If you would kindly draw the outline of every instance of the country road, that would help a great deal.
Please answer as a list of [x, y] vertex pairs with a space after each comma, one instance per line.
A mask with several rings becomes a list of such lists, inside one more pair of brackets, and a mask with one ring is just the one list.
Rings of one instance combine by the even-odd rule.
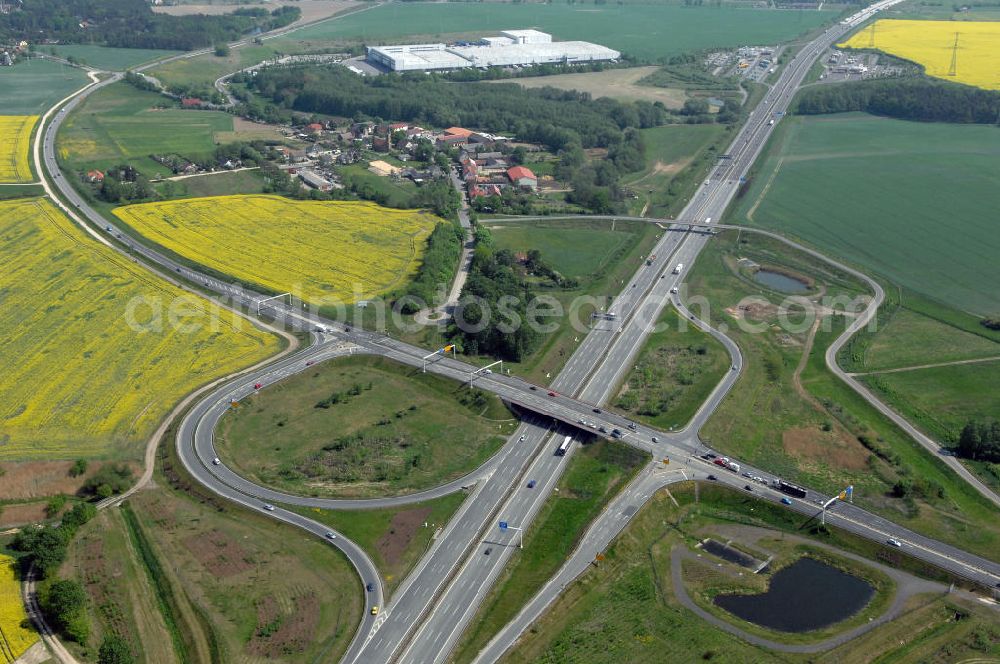
[[[740, 178], [754, 163], [815, 58], [848, 29], [843, 26], [828, 29], [793, 58], [729, 148], [730, 161], [716, 167], [685, 209], [682, 221], [641, 219], [667, 225], [649, 265], [640, 268], [615, 300], [612, 325], [596, 326], [585, 336], [549, 390], [512, 376], [483, 373], [467, 363], [444, 357], [425, 363], [426, 350], [376, 333], [355, 329], [273, 302], [264, 303], [262, 294], [224, 282], [170, 258], [155, 248], [135, 242], [85, 202], [62, 173], [55, 155], [55, 137], [63, 120], [87, 95], [120, 78], [120, 74], [95, 82], [54, 106], [42, 119], [34, 147], [35, 164], [47, 193], [93, 238], [140, 261], [161, 278], [202, 294], [212, 294], [231, 309], [258, 308], [280, 324], [308, 333], [312, 343], [205, 387], [184, 401], [190, 407], [178, 428], [175, 444], [186, 471], [210, 490], [249, 509], [307, 530], [344, 553], [366, 585], [365, 612], [343, 662], [446, 662], [464, 628], [515, 550], [505, 539], [496, 555], [485, 555], [484, 533], [492, 532], [498, 519], [529, 525], [572, 456], [551, 453], [559, 440], [577, 441], [600, 430], [624, 432], [614, 437], [651, 454], [652, 462], [603, 512], [559, 575], [543, 587], [518, 619], [501, 632], [480, 660], [495, 661], [579, 573], [590, 557], [611, 541], [657, 490], [679, 480], [704, 479], [714, 470], [723, 474], [721, 481], [741, 490], [744, 479], [724, 472], [698, 456], [706, 449], [697, 434], [742, 374], [743, 358], [735, 342], [689, 312], [675, 291], [687, 275], [674, 265], [692, 265], [713, 235], [694, 230], [738, 228], [718, 223], [736, 192]], [[525, 412], [525, 420], [497, 455], [464, 477], [427, 491], [405, 496], [357, 501], [299, 497], [256, 485], [221, 464], [214, 464], [213, 431], [232, 401], [298, 374], [312, 363], [360, 353], [378, 355], [493, 392]], [[683, 431], [657, 431], [602, 409], [666, 306], [672, 306], [726, 346], [733, 365]], [[387, 605], [380, 573], [364, 550], [348, 538], [281, 505], [350, 509], [399, 506], [475, 486], [471, 495]], [[1000, 581], [1000, 565], [910, 531], [847, 503], [830, 508], [828, 522], [880, 543], [888, 537], [901, 539], [909, 554], [987, 586]], [[870, 303], [826, 351], [827, 368], [935, 455], [941, 447], [877, 399], [835, 362], [840, 348], [873, 318], [885, 295], [877, 281], [848, 266], [771, 232], [737, 227], [774, 238], [863, 280], [874, 294]], [[975, 478], [956, 459], [941, 459], [998, 507], [1000, 498]], [[825, 495], [809, 490], [809, 499], [789, 508], [813, 516]], [[766, 484], [757, 495], [776, 502], [782, 495]], [[528, 477], [542, 480], [534, 492], [524, 489]], [[664, 472], [662, 459], [672, 458], [676, 466]], [[744, 466], [747, 470], [773, 477], [767, 470]], [[452, 296], [461, 290], [457, 277]], [[193, 57], [197, 52], [167, 59]]]

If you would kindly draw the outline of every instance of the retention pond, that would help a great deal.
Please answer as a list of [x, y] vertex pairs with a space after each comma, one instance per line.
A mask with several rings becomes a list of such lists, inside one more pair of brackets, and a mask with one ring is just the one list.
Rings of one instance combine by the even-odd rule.
[[803, 294], [809, 292], [810, 288], [808, 283], [785, 274], [768, 270], [762, 269], [756, 271], [753, 275], [753, 279], [757, 282], [769, 288], [783, 293], [798, 294]]
[[773, 574], [768, 592], [756, 595], [717, 595], [713, 601], [716, 605], [749, 622], [777, 631], [799, 633], [823, 628], [841, 621], [853, 615], [866, 606], [874, 594], [874, 588], [865, 581], [807, 556]]

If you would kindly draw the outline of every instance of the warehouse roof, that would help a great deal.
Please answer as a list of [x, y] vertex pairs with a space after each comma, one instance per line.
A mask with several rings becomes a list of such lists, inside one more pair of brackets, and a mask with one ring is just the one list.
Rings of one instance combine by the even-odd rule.
[[599, 59], [617, 59], [621, 53], [603, 46], [581, 41], [524, 44], [515, 44], [507, 46], [457, 46], [448, 48], [449, 52], [460, 56], [473, 66], [503, 66], [513, 64], [526, 64], [545, 63], [561, 60], [569, 62]]
[[516, 29], [512, 30], [505, 30], [501, 31], [501, 35], [515, 39], [519, 38], [530, 43], [551, 42], [551, 35], [534, 29]]

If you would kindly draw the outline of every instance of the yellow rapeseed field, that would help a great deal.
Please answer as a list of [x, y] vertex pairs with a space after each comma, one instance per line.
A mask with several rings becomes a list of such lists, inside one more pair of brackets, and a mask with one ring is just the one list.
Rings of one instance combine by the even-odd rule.
[[85, 238], [81, 230], [45, 199], [19, 199], [0, 203], [0, 328], [4, 351], [0, 355], [0, 459], [73, 458], [101, 455], [139, 455], [142, 444], [176, 403], [196, 387], [278, 351], [279, 341], [248, 322], [163, 282], [114, 252]]
[[15, 561], [11, 557], [0, 555], [0, 662], [6, 664], [14, 661], [39, 639], [37, 632], [26, 626], [27, 616], [22, 602], [19, 583], [15, 575]]
[[140, 204], [118, 208], [113, 213], [144, 236], [186, 258], [247, 283], [256, 284], [278, 292], [290, 292], [304, 300], [319, 304], [350, 303], [380, 295], [399, 287], [416, 271], [429, 235], [440, 219], [425, 212], [384, 208], [373, 203], [349, 201], [299, 201], [268, 195], [236, 195]]
[[[1000, 90], [1000, 22], [900, 20], [879, 20], [872, 26], [863, 28], [840, 47], [867, 48], [871, 45], [872, 33], [874, 28], [874, 44], [876, 49], [922, 65], [928, 75], [987, 89]], [[959, 33], [955, 76], [949, 75], [955, 43], [955, 33]]]
[[38, 116], [8, 116], [0, 115], [0, 183], [24, 183], [33, 181], [29, 160], [30, 137]]

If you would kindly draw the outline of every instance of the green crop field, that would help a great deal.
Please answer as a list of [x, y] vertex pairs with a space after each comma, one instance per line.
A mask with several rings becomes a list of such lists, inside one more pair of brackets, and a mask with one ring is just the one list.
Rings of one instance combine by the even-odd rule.
[[469, 390], [458, 383], [376, 357], [360, 356], [332, 360], [317, 365], [314, 369], [285, 380], [245, 400], [221, 421], [215, 440], [220, 456], [246, 477], [293, 493], [355, 497], [401, 493], [435, 486], [474, 470], [500, 447], [517, 422], [496, 396]]
[[885, 395], [894, 407], [944, 443], [955, 443], [962, 428], [970, 419], [982, 419], [1000, 416], [1000, 361], [971, 364], [962, 364], [889, 373], [868, 374], [863, 381]]
[[628, 4], [600, 5], [479, 3], [416, 3], [393, 3], [295, 32], [292, 37], [275, 41], [329, 41], [359, 40], [374, 43], [418, 35], [431, 37], [460, 34], [475, 35], [512, 28], [533, 27], [553, 34], [557, 39], [593, 41], [643, 59], [653, 60], [666, 56], [713, 47], [752, 44], [775, 44], [812, 30], [836, 17], [837, 11], [763, 10], [708, 6], [688, 7], [667, 4], [635, 5]]
[[63, 58], [74, 58], [78, 61], [96, 68], [112, 71], [121, 71], [150, 61], [179, 53], [179, 51], [148, 49], [114, 48], [91, 45], [68, 44], [51, 46], [43, 46], [42, 50]]
[[983, 335], [964, 330], [906, 308], [900, 308], [874, 336], [865, 353], [863, 371], [870, 371], [1000, 356], [1000, 342], [987, 337], [987, 329], [978, 326]]
[[0, 114], [9, 115], [41, 115], [54, 104], [88, 83], [89, 79], [81, 69], [43, 59], [32, 59], [12, 67], [0, 67]]
[[92, 94], [71, 114], [59, 132], [57, 143], [59, 157], [70, 169], [84, 172], [93, 168], [104, 169], [127, 162], [148, 176], [173, 174], [168, 169], [149, 158], [149, 154], [179, 154], [185, 156], [206, 155], [214, 149], [216, 132], [233, 132], [233, 116], [220, 111], [186, 110], [173, 107], [173, 102], [156, 93], [140, 91], [121, 81]]
[[959, 309], [985, 315], [1000, 313], [1000, 233], [996, 232], [994, 200], [1000, 175], [1000, 131], [996, 127], [905, 122], [858, 114], [817, 117], [792, 117], [782, 122], [748, 192], [736, 205], [733, 220], [781, 231], [838, 254], [903, 286]]

